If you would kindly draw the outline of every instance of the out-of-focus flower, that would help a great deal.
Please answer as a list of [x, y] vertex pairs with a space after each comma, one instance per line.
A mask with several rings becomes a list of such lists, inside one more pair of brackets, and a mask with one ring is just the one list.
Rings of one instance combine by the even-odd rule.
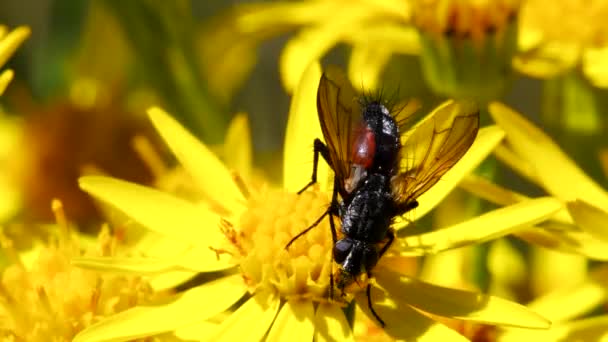
[[[520, 0], [488, 1], [448, 0], [424, 1], [369, 1], [352, 2], [336, 1], [307, 1], [249, 5], [236, 8], [223, 18], [224, 27], [232, 27], [231, 35], [233, 39], [222, 38], [227, 42], [241, 42], [221, 51], [240, 51], [233, 46], [249, 49], [260, 41], [297, 28], [301, 28], [289, 40], [282, 52], [280, 66], [283, 84], [291, 92], [309, 63], [321, 57], [340, 43], [346, 43], [352, 46], [349, 64], [349, 77], [354, 84], [362, 83], [371, 88], [376, 88], [380, 73], [394, 54], [421, 54], [424, 75], [433, 90], [447, 96], [465, 96], [486, 100], [500, 95], [509, 79], [511, 72], [511, 59], [517, 48], [517, 21]], [[208, 59], [217, 65], [217, 59]]]
[[519, 70], [532, 76], [546, 78], [577, 68], [597, 87], [608, 87], [608, 65], [606, 61], [608, 54], [608, 26], [604, 19], [608, 13], [608, 2], [604, 0], [586, 1], [562, 0], [553, 2], [549, 7], [546, 2], [536, 0], [525, 1], [521, 12], [520, 29], [520, 54], [514, 61], [514, 66]]
[[[219, 50], [229, 52], [228, 56], [241, 56], [243, 50], [248, 51], [262, 41], [300, 28], [289, 41], [282, 52], [280, 60], [280, 70], [283, 83], [288, 91], [292, 92], [309, 64], [323, 56], [337, 44], [344, 42], [354, 46], [350, 58], [349, 76], [354, 84], [364, 84], [369, 88], [376, 88], [379, 74], [393, 53], [416, 54], [419, 50], [417, 33], [413, 27], [405, 25], [410, 21], [411, 11], [409, 2], [400, 0], [380, 1], [374, 0], [350, 1], [336, 0], [334, 1], [309, 1], [250, 4], [236, 7], [219, 19], [217, 27], [223, 28]], [[225, 59], [219, 59], [212, 54], [207, 54], [207, 64], [216, 66]], [[211, 72], [221, 76], [224, 69], [215, 67]], [[217, 51], [212, 46], [209, 51]]]
[[484, 101], [497, 98], [502, 94], [511, 75], [511, 60], [517, 48], [517, 20], [520, 4], [520, 0], [483, 1], [475, 0], [415, 0], [412, 11], [413, 22], [420, 32], [421, 58], [424, 74], [428, 83], [434, 91], [447, 96], [473, 98]]
[[[151, 182], [151, 176], [141, 161], [130, 147], [130, 141], [137, 135], [150, 135], [151, 128], [149, 124], [131, 113], [126, 111], [118, 99], [92, 101], [86, 101], [87, 106], [80, 106], [77, 102], [60, 100], [49, 106], [37, 106], [28, 99], [14, 96], [19, 111], [25, 116], [18, 127], [17, 143], [13, 145], [7, 164], [9, 176], [20, 194], [25, 217], [29, 219], [48, 219], [53, 217], [47, 205], [53, 197], [59, 198], [64, 202], [72, 219], [81, 223], [89, 223], [99, 216], [91, 200], [78, 188], [77, 179], [84, 171], [86, 167], [92, 167], [105, 173], [141, 182], [147, 183]], [[86, 83], [80, 86], [87, 88]], [[76, 91], [82, 93], [88, 90]]]
[[[283, 189], [268, 187], [254, 188], [247, 186], [201, 143], [159, 108], [148, 111], [154, 125], [203, 193], [203, 201], [189, 202], [157, 190], [107, 177], [83, 177], [80, 182], [82, 188], [150, 230], [182, 243], [182, 248], [166, 249], [152, 258], [81, 258], [75, 261], [79, 265], [92, 268], [144, 274], [158, 274], [173, 270], [189, 270], [215, 275], [214, 280], [187, 290], [173, 301], [161, 306], [144, 306], [123, 312], [84, 331], [74, 341], [122, 340], [172, 331], [180, 338], [218, 340], [259, 339], [266, 335], [268, 340], [312, 339], [332, 340], [352, 339], [352, 333], [342, 307], [354, 297], [357, 307], [371, 317], [364, 288], [372, 280], [371, 303], [386, 323], [385, 332], [392, 336], [403, 339], [434, 340], [441, 338], [453, 341], [465, 340], [462, 336], [430, 317], [448, 317], [460, 320], [521, 327], [547, 328], [547, 321], [517, 304], [474, 292], [446, 288], [421, 281], [406, 273], [411, 255], [423, 255], [475, 243], [506, 234], [543, 220], [561, 208], [561, 203], [550, 198], [541, 198], [490, 212], [471, 220], [429, 233], [403, 238], [391, 248], [375, 268], [375, 280], [362, 279], [360, 285], [348, 289], [345, 297], [328, 300], [327, 295], [332, 266], [331, 259], [332, 242], [327, 221], [323, 220], [316, 229], [299, 239], [286, 251], [286, 243], [321, 215], [328, 203], [329, 172], [325, 165], [319, 171], [320, 186], [299, 196], [294, 193], [309, 181], [310, 169], [301, 165], [310, 165], [312, 139], [321, 135], [313, 107], [321, 68], [316, 63], [307, 69], [294, 95], [286, 136]], [[462, 177], [476, 167], [502, 138], [503, 133], [495, 127], [481, 129], [478, 139], [458, 164], [444, 176], [443, 180], [421, 197], [417, 214], [425, 214], [453, 189]], [[403, 222], [394, 226], [399, 229], [407, 225]]]
[[0, 316], [2, 321], [0, 332], [3, 340], [20, 341], [70, 341], [78, 332], [108, 316], [151, 300], [153, 295], [150, 286], [140, 277], [101, 273], [76, 267], [71, 264], [71, 258], [82, 256], [114, 256], [119, 243], [115, 236], [110, 235], [107, 225], [100, 233], [95, 244], [86, 250], [79, 241], [79, 236], [70, 229], [60, 201], [53, 201], [53, 208], [57, 221], [57, 233], [54, 240], [31, 251], [27, 259], [22, 258], [13, 247], [13, 242], [2, 233], [0, 237], [0, 243], [5, 254], [10, 257], [12, 264], [3, 271], [0, 290]]
[[[496, 156], [524, 178], [542, 188], [548, 193], [567, 203], [567, 210], [560, 211], [550, 220], [538, 227], [520, 232], [517, 235], [527, 241], [546, 247], [580, 254], [596, 260], [608, 260], [608, 232], [605, 228], [608, 224], [608, 193], [580, 169], [548, 136], [519, 114], [500, 103], [492, 103], [490, 107], [490, 113], [495, 120], [505, 131], [507, 135], [506, 143], [496, 148]], [[525, 200], [526, 196], [500, 187], [484, 179], [469, 176], [463, 184], [467, 190], [498, 204], [506, 205]]]

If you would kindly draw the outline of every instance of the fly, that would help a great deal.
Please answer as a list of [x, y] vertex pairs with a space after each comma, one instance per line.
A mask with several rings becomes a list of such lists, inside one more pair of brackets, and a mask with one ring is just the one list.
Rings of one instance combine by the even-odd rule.
[[[333, 246], [333, 260], [341, 266], [334, 280], [333, 271], [330, 277], [329, 297], [333, 298], [334, 286], [342, 291], [364, 273], [371, 279], [373, 268], [393, 243], [396, 235], [391, 226], [395, 218], [404, 214], [418, 206], [417, 198], [435, 184], [467, 151], [476, 137], [479, 125], [479, 114], [475, 105], [467, 101], [447, 101], [403, 135], [405, 123], [409, 123], [412, 113], [407, 106], [398, 111], [378, 98], [358, 95], [342, 71], [335, 67], [329, 67], [321, 77], [317, 94], [317, 109], [325, 142], [317, 138], [314, 142], [314, 154], [311, 181], [297, 193], [301, 193], [317, 181], [317, 168], [320, 155], [329, 165], [334, 173], [332, 198], [328, 210], [311, 225], [290, 240], [286, 247], [318, 225], [324, 217], [329, 215]], [[371, 285], [368, 281], [366, 292], [370, 311], [383, 327], [385, 323], [373, 309], [370, 295]], [[340, 218], [342, 238], [338, 239], [334, 217]]]

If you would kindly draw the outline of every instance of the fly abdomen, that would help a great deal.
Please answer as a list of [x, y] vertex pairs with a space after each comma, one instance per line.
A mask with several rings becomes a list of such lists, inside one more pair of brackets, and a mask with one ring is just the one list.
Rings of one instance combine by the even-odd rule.
[[384, 240], [392, 220], [391, 210], [392, 206], [392, 199], [387, 177], [381, 174], [370, 174], [357, 188], [354, 192], [351, 201], [345, 206], [342, 218], [342, 231], [344, 235], [356, 240], [363, 241], [373, 244]]

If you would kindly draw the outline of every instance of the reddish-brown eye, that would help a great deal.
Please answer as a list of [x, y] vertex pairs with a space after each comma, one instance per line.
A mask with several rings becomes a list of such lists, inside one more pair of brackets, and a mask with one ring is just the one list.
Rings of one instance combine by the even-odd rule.
[[375, 134], [368, 128], [370, 127], [366, 127], [356, 132], [352, 147], [352, 160], [354, 164], [360, 165], [366, 168], [370, 167], [374, 159], [374, 155], [376, 147], [375, 138]]

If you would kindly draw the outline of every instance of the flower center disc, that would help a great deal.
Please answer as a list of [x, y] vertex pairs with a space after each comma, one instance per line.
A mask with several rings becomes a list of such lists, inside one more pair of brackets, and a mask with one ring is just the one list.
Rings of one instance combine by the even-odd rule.
[[[329, 201], [327, 194], [317, 191], [308, 191], [299, 195], [278, 190], [266, 190], [250, 196], [248, 204], [248, 208], [241, 216], [236, 229], [229, 229], [233, 232], [229, 238], [232, 247], [230, 251], [239, 265], [245, 281], [251, 290], [266, 290], [277, 294], [286, 299], [297, 298], [304, 298], [316, 301], [327, 301], [332, 262], [331, 253], [333, 246], [328, 218], [323, 219], [317, 226], [296, 240], [286, 250], [286, 245], [298, 234], [307, 228], [321, 216], [328, 207]], [[339, 229], [339, 220], [334, 221]]]

